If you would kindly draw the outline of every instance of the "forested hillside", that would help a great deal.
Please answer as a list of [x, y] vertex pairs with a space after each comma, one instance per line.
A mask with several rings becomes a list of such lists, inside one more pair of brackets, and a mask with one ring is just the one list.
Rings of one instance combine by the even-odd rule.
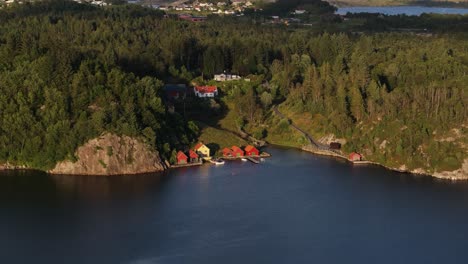
[[464, 0], [328, 0], [326, 1], [339, 6], [380, 6], [403, 5], [412, 5], [433, 6], [464, 6], [468, 5], [468, 1]]
[[[340, 33], [335, 34], [317, 33], [306, 28], [293, 28], [262, 24], [243, 19], [210, 17], [205, 23], [193, 23], [165, 17], [159, 12], [135, 6], [119, 6], [103, 9], [61, 1], [48, 4], [24, 5], [0, 11], [0, 161], [21, 164], [36, 168], [49, 168], [62, 159], [72, 159], [76, 147], [106, 131], [143, 138], [168, 159], [173, 148], [187, 146], [197, 139], [198, 128], [181, 114], [168, 114], [161, 98], [162, 82], [174, 81], [190, 83], [194, 77], [198, 83], [206, 82], [216, 73], [226, 70], [243, 76], [250, 75], [252, 82], [235, 82], [222, 88], [223, 102], [232, 105], [237, 115], [236, 125], [260, 137], [288, 135], [287, 124], [272, 117], [271, 106], [278, 105], [290, 114], [310, 117], [303, 127], [320, 136], [332, 133], [347, 140], [345, 151], [361, 151], [370, 159], [392, 166], [404, 165], [411, 169], [421, 168], [426, 172], [458, 169], [466, 158], [468, 103], [468, 41], [463, 34], [418, 35], [406, 33], [354, 34]], [[301, 145], [299, 138], [293, 144]]]

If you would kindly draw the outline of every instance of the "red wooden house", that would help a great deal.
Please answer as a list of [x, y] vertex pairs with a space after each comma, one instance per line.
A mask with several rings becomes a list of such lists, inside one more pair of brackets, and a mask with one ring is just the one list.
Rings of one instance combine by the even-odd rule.
[[352, 161], [361, 161], [362, 159], [362, 155], [358, 153], [354, 152], [352, 152], [349, 156], [349, 160]]
[[188, 157], [181, 151], [180, 150], [177, 154], [177, 164], [187, 164]]
[[198, 162], [199, 160], [199, 155], [193, 151], [191, 149], [189, 152], [190, 162]]
[[244, 156], [244, 151], [238, 147], [236, 146], [232, 146], [231, 148], [232, 152], [232, 156], [237, 157]]
[[259, 156], [259, 150], [254, 147], [255, 146], [249, 145], [247, 146], [246, 146], [244, 150], [245, 150], [245, 155], [248, 156]]
[[222, 151], [224, 157], [231, 157], [233, 156], [233, 152], [232, 150], [228, 148], [224, 148]]

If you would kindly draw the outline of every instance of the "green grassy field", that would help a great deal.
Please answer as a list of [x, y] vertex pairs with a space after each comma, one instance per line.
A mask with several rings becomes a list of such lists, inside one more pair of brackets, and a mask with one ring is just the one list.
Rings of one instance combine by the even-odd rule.
[[212, 150], [212, 154], [216, 156], [216, 153], [221, 151], [224, 147], [230, 147], [234, 145], [240, 146], [244, 146], [248, 144], [248, 142], [234, 134], [228, 131], [216, 128], [213, 127], [201, 122], [197, 122], [197, 124], [201, 130], [201, 134], [199, 140], [205, 143]]

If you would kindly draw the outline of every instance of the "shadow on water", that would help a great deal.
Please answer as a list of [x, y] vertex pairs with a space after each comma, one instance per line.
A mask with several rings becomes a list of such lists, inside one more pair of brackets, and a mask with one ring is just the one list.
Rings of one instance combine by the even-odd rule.
[[48, 201], [93, 200], [134, 199], [162, 188], [168, 179], [167, 173], [156, 173], [135, 175], [101, 176], [52, 175], [38, 171], [19, 170], [15, 171], [6, 171], [0, 172], [0, 203], [42, 203]]

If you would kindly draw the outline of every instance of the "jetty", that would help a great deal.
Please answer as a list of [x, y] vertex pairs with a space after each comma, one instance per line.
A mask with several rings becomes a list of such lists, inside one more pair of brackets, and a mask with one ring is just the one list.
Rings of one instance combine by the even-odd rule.
[[171, 168], [179, 168], [186, 167], [199, 166], [203, 164], [203, 161], [200, 160], [199, 162], [194, 162], [183, 164], [174, 164], [169, 167]]
[[348, 160], [354, 165], [364, 165], [373, 164], [377, 164], [375, 163], [370, 161], [364, 160], [354, 161]]
[[260, 163], [259, 159], [255, 159], [254, 157], [247, 157], [245, 158], [253, 163], [258, 164]]

